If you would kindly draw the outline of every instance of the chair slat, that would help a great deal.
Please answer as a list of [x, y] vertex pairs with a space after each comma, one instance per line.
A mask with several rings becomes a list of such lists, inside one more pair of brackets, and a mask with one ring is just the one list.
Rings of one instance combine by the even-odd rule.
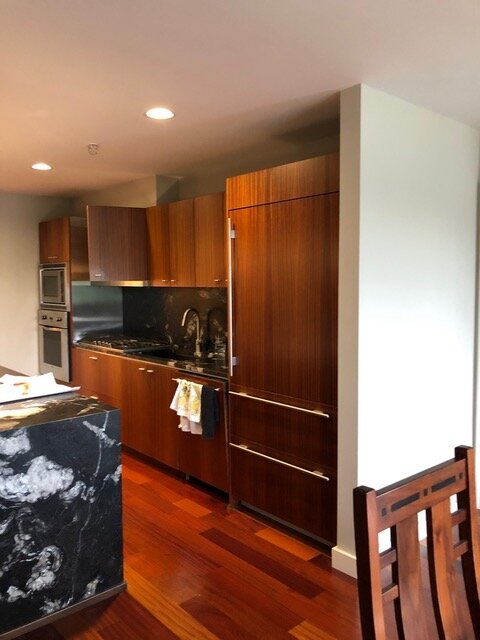
[[405, 638], [427, 638], [428, 634], [423, 614], [425, 610], [422, 588], [420, 548], [418, 542], [418, 519], [416, 513], [409, 518], [398, 523], [393, 529], [393, 543], [397, 550], [397, 561], [392, 568], [393, 581], [398, 584], [399, 598], [394, 602], [397, 627]]

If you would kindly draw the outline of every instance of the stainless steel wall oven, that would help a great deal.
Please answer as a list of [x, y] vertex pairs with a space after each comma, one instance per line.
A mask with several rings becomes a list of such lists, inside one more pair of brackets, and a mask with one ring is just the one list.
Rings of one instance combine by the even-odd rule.
[[68, 317], [68, 312], [61, 310], [40, 309], [38, 313], [39, 329], [39, 367], [40, 373], [45, 373], [52, 372], [57, 380], [64, 382], [70, 382], [69, 344]]

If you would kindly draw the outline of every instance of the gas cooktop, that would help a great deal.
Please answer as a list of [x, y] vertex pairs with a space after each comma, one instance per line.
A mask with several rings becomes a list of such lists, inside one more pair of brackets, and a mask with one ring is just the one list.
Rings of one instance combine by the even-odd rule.
[[167, 348], [171, 345], [163, 341], [156, 339], [148, 339], [138, 338], [120, 335], [103, 335], [99, 336], [85, 336], [80, 340], [76, 344], [94, 349], [112, 352], [126, 353], [152, 350], [163, 347]]

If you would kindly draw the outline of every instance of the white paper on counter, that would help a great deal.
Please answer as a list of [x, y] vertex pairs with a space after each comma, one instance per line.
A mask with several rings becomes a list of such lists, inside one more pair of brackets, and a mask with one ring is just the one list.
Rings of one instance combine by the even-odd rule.
[[0, 377], [0, 403], [9, 402], [50, 395], [75, 391], [80, 387], [71, 387], [57, 383], [52, 373], [48, 373], [36, 376], [17, 376], [6, 374]]

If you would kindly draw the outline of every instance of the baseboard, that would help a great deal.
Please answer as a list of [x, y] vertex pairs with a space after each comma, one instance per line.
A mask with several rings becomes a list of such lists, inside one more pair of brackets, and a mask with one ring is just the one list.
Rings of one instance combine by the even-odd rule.
[[357, 577], [356, 564], [356, 557], [350, 553], [342, 549], [338, 546], [332, 548], [331, 555], [333, 568], [347, 574], [348, 575], [355, 578]]

